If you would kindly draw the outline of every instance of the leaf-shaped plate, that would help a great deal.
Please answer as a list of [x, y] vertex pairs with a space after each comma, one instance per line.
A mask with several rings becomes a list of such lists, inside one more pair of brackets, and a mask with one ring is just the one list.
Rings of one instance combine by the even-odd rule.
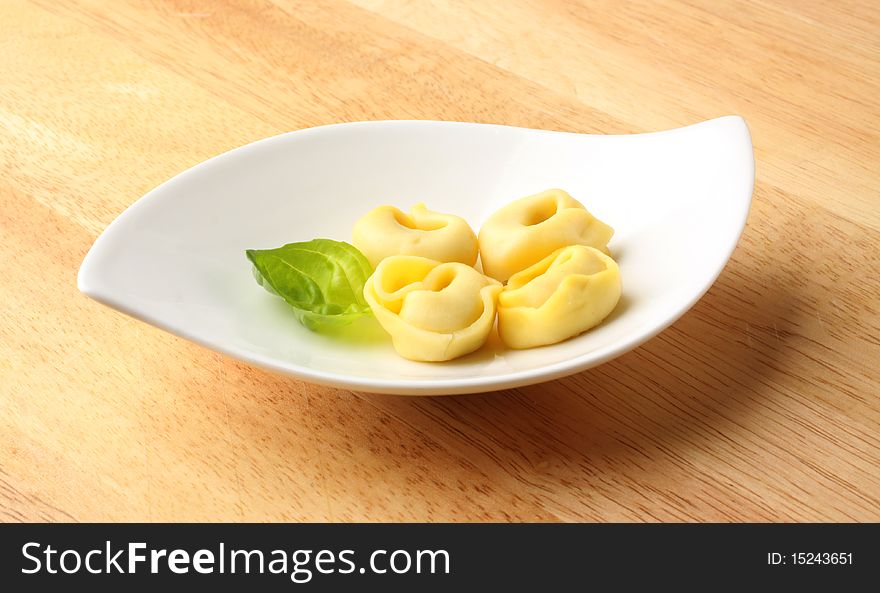
[[[753, 190], [754, 162], [749, 132], [742, 118], [729, 116], [666, 132], [615, 136], [575, 134], [471, 123], [419, 121], [388, 121], [341, 124], [296, 131], [249, 144], [201, 163], [152, 190], [118, 217], [95, 242], [79, 271], [79, 289], [94, 299], [185, 338], [247, 362], [313, 382], [364, 391], [422, 395], [480, 392], [545, 381], [585, 370], [628, 351], [660, 332], [688, 310], [710, 287], [730, 257], [745, 224]], [[367, 318], [328, 333], [315, 333], [301, 326], [287, 304], [255, 285], [245, 251], [322, 237], [348, 241], [353, 223], [369, 209], [388, 202], [406, 210], [416, 202], [466, 218], [475, 229], [495, 210], [509, 201], [553, 187], [563, 188], [616, 230], [609, 248], [622, 269], [623, 297], [615, 312], [598, 327], [574, 339], [548, 347], [519, 351], [505, 350], [495, 337], [476, 353], [448, 363], [416, 363], [400, 358], [373, 319]]]

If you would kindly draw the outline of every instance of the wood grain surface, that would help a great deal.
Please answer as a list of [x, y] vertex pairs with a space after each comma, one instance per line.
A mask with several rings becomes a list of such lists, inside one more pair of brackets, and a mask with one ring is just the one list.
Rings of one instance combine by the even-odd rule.
[[[879, 521], [880, 505], [880, 4], [872, 1], [529, 1], [284, 0], [71, 2], [4, 0], [0, 13], [0, 521], [224, 520], [365, 521]], [[491, 394], [444, 398], [378, 396], [318, 387], [249, 367], [102, 307], [76, 291], [76, 269], [96, 236], [137, 197], [167, 178], [217, 153], [272, 134], [338, 121], [415, 118], [475, 121], [580, 132], [617, 133], [666, 129], [730, 113], [744, 116], [752, 129], [758, 178], [750, 220], [732, 260], [708, 294], [674, 326], [641, 348], [596, 369], [556, 382]]]

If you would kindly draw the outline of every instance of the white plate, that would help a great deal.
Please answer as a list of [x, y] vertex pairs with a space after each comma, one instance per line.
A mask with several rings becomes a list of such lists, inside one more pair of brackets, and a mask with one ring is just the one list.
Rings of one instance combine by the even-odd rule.
[[[728, 116], [679, 129], [656, 133], [612, 136], [574, 134], [479, 124], [421, 121], [368, 122], [333, 125], [283, 134], [230, 151], [194, 167], [152, 190], [118, 217], [96, 241], [79, 270], [78, 285], [91, 298], [185, 338], [247, 362], [313, 382], [365, 391], [418, 395], [447, 394], [487, 391], [550, 380], [580, 371], [612, 359], [651, 338], [687, 311], [709, 288], [729, 258], [745, 224], [753, 190], [754, 160], [748, 128], [740, 117]], [[386, 202], [405, 209], [422, 200], [432, 209], [462, 215], [476, 229], [493, 211], [512, 200], [553, 187], [564, 188], [616, 231], [609, 248], [620, 265], [624, 296], [614, 313], [599, 327], [561, 344], [524, 351], [505, 351], [495, 337], [477, 353], [448, 363], [416, 363], [400, 358], [372, 318], [330, 335], [313, 333], [300, 326], [284, 303], [255, 284], [244, 251], [321, 237], [349, 240], [354, 220], [370, 209]]]

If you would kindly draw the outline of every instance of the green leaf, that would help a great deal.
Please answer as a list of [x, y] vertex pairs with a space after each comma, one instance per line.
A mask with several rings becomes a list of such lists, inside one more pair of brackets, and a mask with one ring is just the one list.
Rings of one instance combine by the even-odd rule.
[[307, 242], [292, 243], [276, 249], [264, 250], [247, 250], [246, 255], [253, 265], [253, 271], [256, 281], [268, 291], [282, 297], [292, 307], [299, 321], [307, 328], [318, 331], [324, 328], [346, 325], [359, 317], [370, 314], [370, 308], [363, 295], [364, 284], [373, 271], [369, 262], [357, 249], [348, 243], [324, 239], [315, 239]]

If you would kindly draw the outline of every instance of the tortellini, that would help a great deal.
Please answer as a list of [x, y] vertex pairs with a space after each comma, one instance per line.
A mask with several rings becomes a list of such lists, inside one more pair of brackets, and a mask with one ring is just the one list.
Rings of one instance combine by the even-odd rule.
[[484, 273], [504, 283], [515, 273], [525, 269], [560, 248], [569, 245], [587, 245], [607, 252], [607, 244], [613, 233], [613, 229], [590, 214], [582, 204], [561, 189], [551, 189], [538, 194], [517, 200], [495, 212], [484, 224], [479, 233], [479, 247]]
[[483, 275], [472, 267], [458, 262], [444, 263], [423, 257], [407, 255], [397, 255], [384, 258], [364, 286], [364, 295], [379, 323], [391, 335], [394, 347], [401, 356], [415, 361], [445, 361], [473, 352], [485, 343], [495, 323], [497, 298], [503, 287], [500, 283]]
[[[510, 348], [522, 349], [559, 343], [590, 329], [602, 322], [615, 308], [622, 294], [619, 265], [608, 255], [607, 245], [614, 231], [563, 190], [553, 189], [515, 201], [495, 212], [482, 226], [478, 238], [461, 217], [429, 211], [423, 203], [413, 207], [409, 215], [392, 206], [377, 207], [358, 220], [353, 231], [353, 243], [376, 269], [363, 286], [363, 294], [377, 321], [391, 337], [395, 350], [406, 359], [428, 362], [448, 361], [479, 349], [496, 327], [502, 342]], [[485, 275], [475, 268], [479, 255]]]
[[619, 268], [614, 260], [595, 248], [579, 245], [572, 245], [558, 250], [531, 266], [513, 275], [499, 297], [498, 308], [498, 330], [501, 340], [511, 348], [522, 349], [557, 343], [577, 335], [599, 324], [615, 307], [621, 295], [621, 281]]
[[353, 243], [366, 257], [375, 269], [384, 258], [395, 255], [416, 255], [444, 262], [459, 262], [472, 266], [476, 263], [478, 252], [477, 238], [470, 226], [461, 217], [429, 211], [424, 204], [416, 204], [408, 215], [393, 206], [380, 206], [370, 211], [356, 222], [353, 231]]

